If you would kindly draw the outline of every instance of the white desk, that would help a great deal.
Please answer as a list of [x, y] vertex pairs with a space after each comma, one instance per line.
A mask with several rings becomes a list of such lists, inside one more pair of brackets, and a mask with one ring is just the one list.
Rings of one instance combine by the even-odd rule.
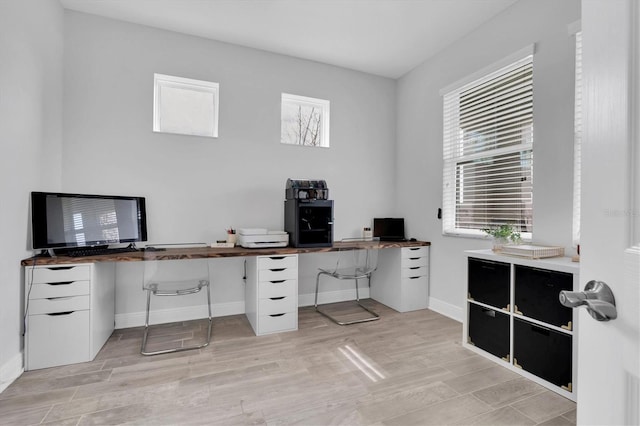
[[[173, 248], [162, 251], [121, 253], [77, 258], [65, 256], [29, 258], [20, 262], [25, 268], [25, 305], [26, 309], [25, 370], [42, 368], [92, 360], [114, 330], [115, 306], [115, 264], [121, 262], [138, 262], [148, 260], [168, 260], [243, 257], [247, 258], [247, 283], [245, 291], [245, 313], [257, 335], [297, 330], [298, 254], [336, 252], [341, 247], [338, 243], [330, 247], [308, 248], [275, 248], [247, 249], [239, 247], [229, 248]], [[430, 242], [381, 242], [378, 269], [372, 278], [371, 291], [372, 298], [401, 312], [426, 308], [428, 296], [428, 258]], [[273, 282], [280, 282], [284, 285], [274, 286]]]

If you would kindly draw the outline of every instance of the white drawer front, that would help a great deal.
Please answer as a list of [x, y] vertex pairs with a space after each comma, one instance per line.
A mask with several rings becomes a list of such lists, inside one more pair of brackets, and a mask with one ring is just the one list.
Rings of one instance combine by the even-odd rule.
[[265, 315], [269, 315], [285, 313], [291, 313], [297, 311], [297, 299], [291, 296], [277, 298], [261, 299], [259, 302], [259, 315], [263, 316]]
[[410, 311], [420, 309], [426, 309], [428, 304], [428, 281], [426, 276], [414, 278], [409, 277], [402, 278], [402, 299], [403, 311]]
[[415, 256], [417, 257], [406, 258], [402, 258], [401, 261], [401, 267], [403, 268], [420, 267], [426, 267], [427, 265], [427, 257], [421, 257]]
[[297, 313], [283, 313], [285, 314], [269, 315], [260, 316], [259, 319], [258, 334], [265, 334], [285, 331], [289, 331], [297, 329]]
[[26, 369], [30, 370], [74, 363], [90, 361], [90, 312], [85, 310], [61, 315], [29, 315], [26, 336], [28, 343], [26, 355]]
[[288, 268], [297, 268], [297, 255], [291, 256], [281, 256], [259, 257], [258, 260], [258, 269], [261, 270], [269, 269]]
[[29, 300], [28, 315], [44, 314], [77, 311], [82, 310], [88, 310], [90, 306], [90, 298], [87, 294], [82, 296], [75, 296], [55, 298], [50, 298]]
[[402, 268], [401, 270], [401, 274], [402, 278], [409, 277], [421, 277], [427, 275], [429, 269], [425, 266], [415, 266], [417, 267], [406, 268]]
[[297, 280], [298, 276], [298, 272], [297, 268], [277, 268], [273, 269], [260, 270], [258, 273], [258, 281], [261, 282], [268, 281], [291, 280]]
[[27, 269], [26, 282], [39, 283], [64, 282], [86, 280], [90, 280], [91, 276], [90, 267], [89, 265], [81, 265], [77, 266], [63, 266], [37, 267], [33, 268], [33, 276], [31, 277], [31, 271]]
[[428, 253], [428, 246], [422, 246], [418, 247], [406, 247], [401, 249], [401, 255], [403, 259], [405, 258], [422, 257], [426, 257]]
[[30, 300], [37, 299], [85, 295], [90, 294], [90, 281], [70, 281], [72, 282], [54, 283], [33, 284], [29, 296]]
[[297, 280], [278, 280], [274, 281], [259, 282], [258, 286], [258, 298], [263, 299], [275, 297], [290, 296], [295, 296], [297, 284]]

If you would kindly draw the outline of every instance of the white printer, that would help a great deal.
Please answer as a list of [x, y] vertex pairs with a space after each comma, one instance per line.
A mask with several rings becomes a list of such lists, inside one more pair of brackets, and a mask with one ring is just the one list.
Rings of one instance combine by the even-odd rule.
[[261, 228], [243, 228], [238, 230], [238, 244], [245, 248], [263, 248], [286, 247], [289, 240], [288, 233], [283, 231], [274, 231]]

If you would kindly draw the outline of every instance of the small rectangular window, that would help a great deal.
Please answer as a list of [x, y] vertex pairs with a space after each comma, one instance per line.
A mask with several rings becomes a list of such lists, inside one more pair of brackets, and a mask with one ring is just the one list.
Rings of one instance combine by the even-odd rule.
[[329, 147], [329, 129], [330, 101], [319, 99], [282, 93], [281, 118], [281, 143], [286, 144], [321, 147]]
[[218, 137], [218, 121], [219, 87], [218, 83], [158, 74], [154, 74], [154, 94], [153, 129], [156, 132], [170, 133], [211, 137]]

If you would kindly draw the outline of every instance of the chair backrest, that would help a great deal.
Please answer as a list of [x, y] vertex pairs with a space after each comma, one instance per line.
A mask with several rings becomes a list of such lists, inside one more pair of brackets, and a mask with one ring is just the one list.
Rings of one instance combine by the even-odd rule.
[[367, 274], [373, 272], [377, 267], [378, 254], [380, 246], [380, 239], [376, 237], [374, 238], [350, 238], [342, 239], [337, 245], [339, 249], [338, 258], [336, 265], [336, 271], [341, 270], [353, 270], [353, 274], [358, 275]]
[[203, 280], [210, 281], [209, 274], [209, 260], [206, 258], [182, 259], [172, 260], [161, 260], [166, 252], [162, 251], [145, 251], [144, 255], [143, 270], [143, 281], [142, 285], [144, 290], [148, 289], [150, 285], [154, 284], [173, 288], [188, 287]]

